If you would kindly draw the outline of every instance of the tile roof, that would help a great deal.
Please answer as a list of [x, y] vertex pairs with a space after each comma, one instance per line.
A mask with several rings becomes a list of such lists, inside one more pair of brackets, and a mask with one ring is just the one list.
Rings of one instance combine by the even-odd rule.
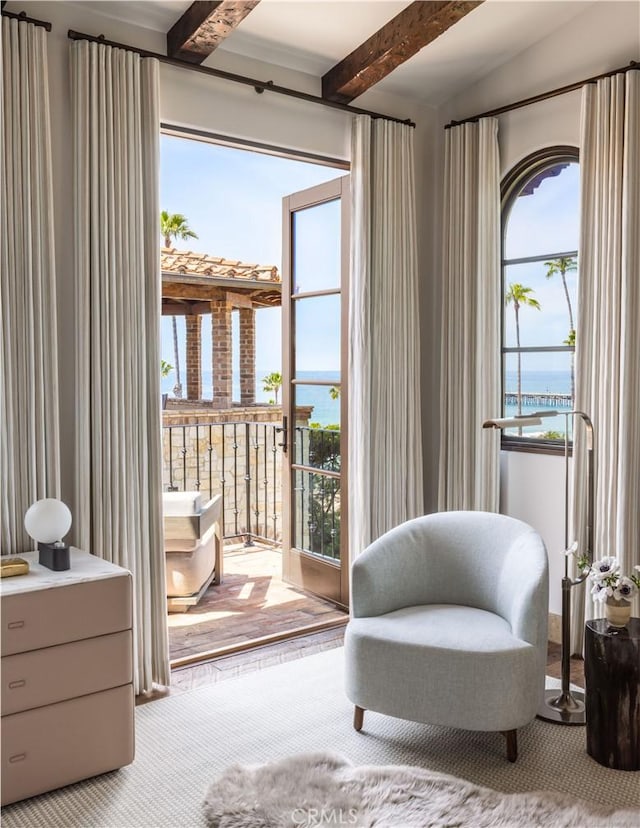
[[174, 248], [161, 248], [161, 269], [163, 273], [174, 273], [178, 275], [221, 277], [240, 280], [252, 280], [270, 282], [281, 282], [281, 278], [276, 266], [252, 264], [207, 255], [188, 251], [180, 251]]

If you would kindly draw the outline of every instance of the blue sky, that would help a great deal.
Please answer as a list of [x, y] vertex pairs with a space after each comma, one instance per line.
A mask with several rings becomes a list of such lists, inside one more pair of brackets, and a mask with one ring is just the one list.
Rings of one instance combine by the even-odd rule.
[[[246, 262], [277, 266], [281, 271], [282, 198], [289, 194], [344, 175], [344, 170], [250, 151], [230, 148], [204, 142], [163, 135], [161, 139], [161, 209], [186, 215], [190, 228], [199, 236], [186, 242], [175, 241], [175, 247]], [[257, 312], [256, 366], [259, 372], [279, 369], [281, 364], [281, 318], [279, 309], [262, 309]], [[305, 338], [305, 360], [300, 369], [327, 370], [333, 368], [339, 344], [333, 343], [321, 316], [315, 316], [307, 328]], [[325, 233], [319, 221], [307, 232], [309, 257], [318, 263], [322, 245], [318, 246]], [[174, 363], [170, 317], [164, 317], [162, 324], [162, 357], [170, 363]], [[203, 370], [211, 369], [211, 346], [209, 316], [203, 320]], [[181, 372], [184, 387], [184, 320], [178, 318], [181, 347]], [[311, 338], [324, 336], [322, 348], [309, 345]], [[329, 270], [335, 257], [332, 251]], [[331, 223], [330, 215], [324, 221]]]
[[[509, 216], [505, 239], [505, 254], [507, 259], [544, 255], [550, 259], [559, 253], [572, 251], [578, 249], [579, 217], [579, 166], [576, 162], [565, 168], [557, 177], [545, 179], [532, 195], [518, 197]], [[508, 266], [504, 283], [520, 283], [534, 291], [529, 295], [540, 303], [540, 310], [523, 306], [520, 311], [520, 337], [522, 346], [549, 345], [562, 345], [570, 330], [568, 308], [561, 277], [557, 275], [547, 280], [544, 262]], [[563, 370], [568, 357], [551, 355], [531, 355], [523, 360], [523, 371], [528, 367], [532, 369]], [[505, 345], [516, 346], [515, 319], [513, 304], [504, 308], [505, 328]], [[566, 274], [568, 289], [575, 325], [577, 321], [577, 271]]]
[[[343, 170], [265, 154], [163, 135], [161, 139], [161, 209], [184, 214], [199, 238], [185, 242], [175, 241], [176, 247], [249, 262], [281, 266], [281, 199], [286, 195], [345, 174]], [[509, 217], [505, 245], [506, 257], [513, 258], [544, 254], [549, 256], [578, 248], [579, 165], [573, 163], [554, 178], [546, 178], [532, 195], [517, 198]], [[532, 287], [542, 309], [523, 308], [520, 315], [521, 345], [562, 344], [569, 330], [568, 311], [560, 277], [546, 280], [544, 263], [510, 266], [506, 279]], [[334, 244], [336, 216], [331, 206], [298, 213], [296, 227], [300, 252], [301, 290], [333, 285], [338, 266], [339, 252]], [[308, 299], [299, 316], [304, 316], [297, 342], [298, 370], [334, 371], [339, 364], [339, 334], [326, 306], [332, 304], [328, 300]], [[279, 309], [264, 309], [257, 312], [257, 376], [281, 366], [281, 326]], [[564, 356], [531, 355], [522, 366], [531, 370], [564, 370], [568, 359]], [[162, 358], [174, 363], [170, 319], [162, 319]], [[210, 326], [206, 317], [203, 326], [203, 370], [211, 369]], [[514, 307], [504, 307], [506, 343], [515, 346]], [[576, 273], [567, 276], [574, 318], [576, 314]], [[182, 380], [184, 385], [184, 318], [178, 318], [181, 347]]]

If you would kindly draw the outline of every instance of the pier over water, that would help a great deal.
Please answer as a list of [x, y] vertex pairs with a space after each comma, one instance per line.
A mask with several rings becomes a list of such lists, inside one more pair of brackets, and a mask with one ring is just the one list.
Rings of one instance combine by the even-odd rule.
[[[573, 409], [571, 394], [562, 394], [547, 392], [523, 392], [521, 395], [521, 402], [523, 406], [528, 406], [543, 407], [553, 409]], [[518, 401], [518, 394], [515, 392], [505, 392], [504, 396], [506, 405], [517, 405]]]

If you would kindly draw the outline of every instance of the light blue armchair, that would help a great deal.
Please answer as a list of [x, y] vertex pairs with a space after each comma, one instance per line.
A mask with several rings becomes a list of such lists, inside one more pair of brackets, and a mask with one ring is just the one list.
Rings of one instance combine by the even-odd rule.
[[362, 729], [365, 709], [413, 721], [480, 731], [502, 731], [507, 739], [507, 756], [511, 762], [517, 759], [517, 730], [534, 718], [543, 698], [547, 646], [548, 591], [548, 563], [544, 542], [530, 526], [506, 516], [480, 512], [447, 512], [420, 517], [397, 527], [370, 545], [355, 561], [352, 571], [352, 615], [345, 636], [346, 694], [355, 706], [354, 728]]

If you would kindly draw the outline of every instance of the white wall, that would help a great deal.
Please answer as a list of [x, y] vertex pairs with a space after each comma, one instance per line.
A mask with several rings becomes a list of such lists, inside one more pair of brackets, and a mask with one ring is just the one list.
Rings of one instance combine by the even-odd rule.
[[[640, 5], [636, 2], [612, 2], [597, 2], [583, 13], [448, 102], [439, 112], [441, 125], [452, 119], [460, 119], [599, 74], [622, 67], [640, 58]], [[560, 580], [563, 574], [564, 524], [564, 459], [560, 457], [503, 451], [501, 461], [501, 511], [530, 523], [540, 531], [550, 553], [550, 611], [559, 614], [561, 610]], [[542, 147], [562, 144], [579, 146], [581, 93], [577, 91], [508, 113], [498, 118], [502, 176], [521, 158]], [[434, 340], [440, 333], [433, 331]]]
[[[58, 283], [63, 497], [70, 505], [73, 501], [74, 436], [74, 319], [72, 202], [73, 174], [71, 151], [71, 113], [69, 87], [69, 51], [68, 28], [94, 35], [104, 34], [108, 39], [162, 53], [166, 52], [163, 34], [116, 21], [93, 12], [90, 4], [69, 4], [65, 2], [8, 2], [7, 11], [27, 11], [31, 17], [51, 21], [53, 25], [48, 41], [54, 170], [56, 245]], [[231, 137], [242, 138], [342, 159], [349, 159], [351, 115], [268, 92], [258, 95], [251, 86], [244, 86], [161, 64], [161, 119], [166, 122], [208, 130]], [[394, 95], [385, 95], [372, 90], [358, 101], [359, 106], [404, 118], [412, 118], [416, 123], [416, 171], [419, 227], [431, 227], [433, 209], [432, 162], [436, 112]], [[244, 58], [234, 54], [218, 52], [210, 62], [218, 68], [320, 95], [320, 79], [311, 76]], [[419, 258], [422, 285], [432, 270], [433, 245], [427, 231], [419, 234]]]

